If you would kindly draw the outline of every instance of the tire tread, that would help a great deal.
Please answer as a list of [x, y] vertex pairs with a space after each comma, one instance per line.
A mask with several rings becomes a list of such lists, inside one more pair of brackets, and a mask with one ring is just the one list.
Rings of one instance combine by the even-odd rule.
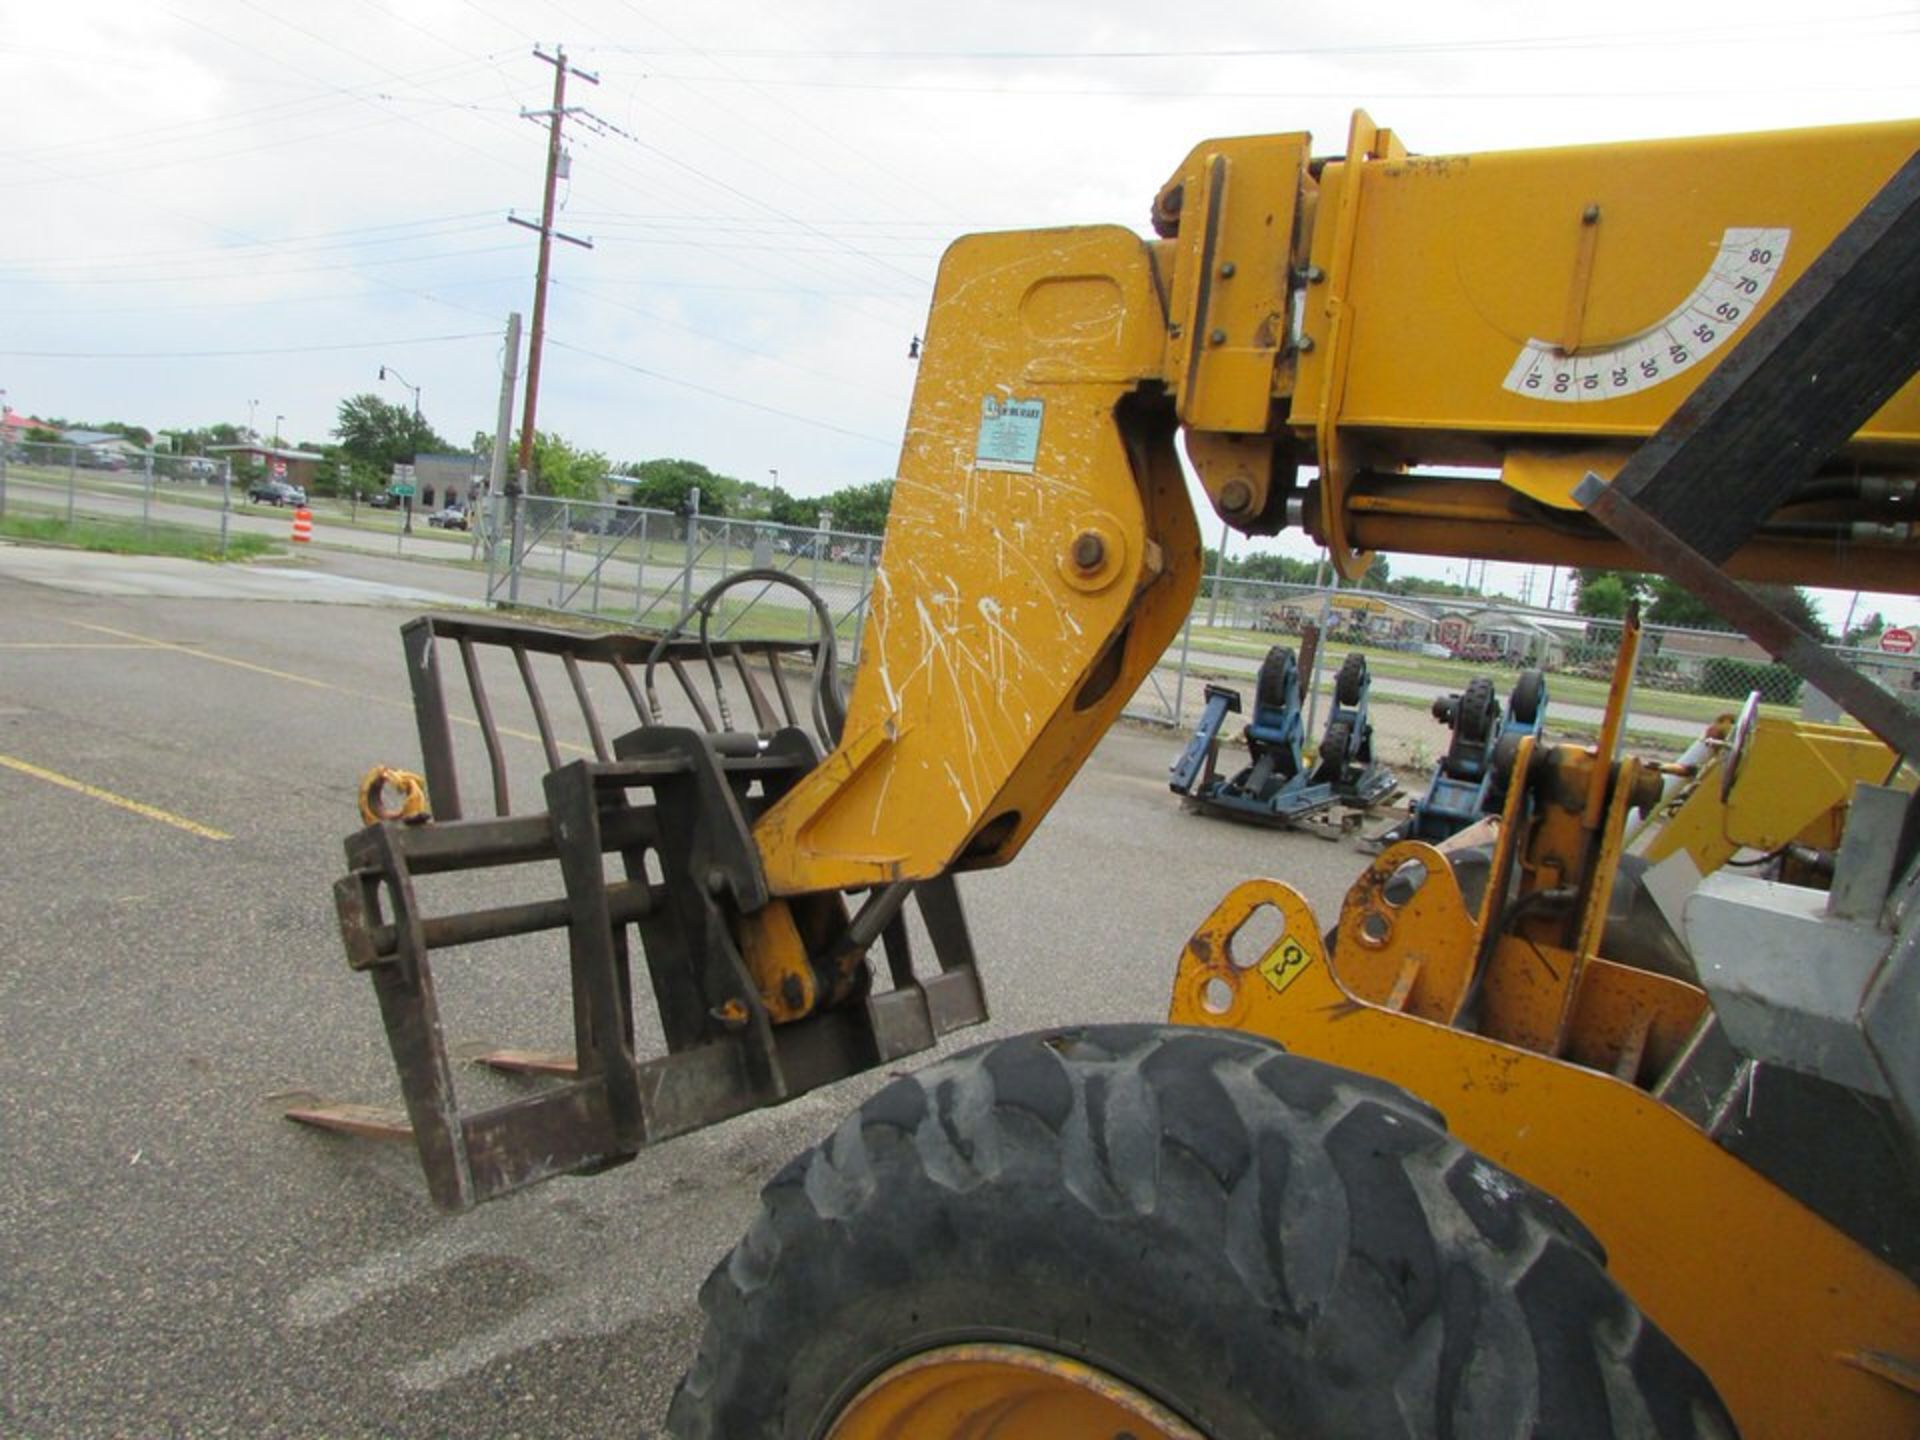
[[[1143, 1236], [1167, 1234], [1242, 1292], [1232, 1305], [1267, 1317], [1223, 1389], [1290, 1390], [1303, 1434], [1436, 1436], [1732, 1435], [1707, 1380], [1606, 1278], [1600, 1246], [1566, 1208], [1451, 1139], [1432, 1107], [1374, 1079], [1295, 1057], [1240, 1032], [1112, 1025], [1013, 1037], [944, 1060], [890, 1086], [766, 1186], [758, 1220], [700, 1293], [708, 1324], [699, 1357], [673, 1400], [667, 1431], [682, 1440], [812, 1436], [812, 1420], [784, 1414], [786, 1392], [768, 1376], [810, 1327], [837, 1325], [832, 1299], [779, 1273], [783, 1261], [836, 1245], [826, 1270], [854, 1296], [865, 1283], [890, 1283], [927, 1259], [912, 1230], [948, 1199], [988, 1229], [1022, 1208], [1041, 1239], [1078, 1226], [1136, 1225]], [[1298, 1374], [1281, 1381], [1264, 1346], [1299, 1348]], [[1189, 1416], [1222, 1437], [1259, 1433], [1209, 1415]], [[1209, 1396], [1161, 1395], [1177, 1408], [1208, 1410]], [[1071, 1353], [1090, 1341], [1059, 1332], [1055, 1343]]]

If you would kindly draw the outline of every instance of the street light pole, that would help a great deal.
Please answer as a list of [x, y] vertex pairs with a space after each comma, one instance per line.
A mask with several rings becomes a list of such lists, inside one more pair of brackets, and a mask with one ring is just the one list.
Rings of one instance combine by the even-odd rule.
[[[417, 433], [420, 417], [420, 403], [421, 387], [412, 384], [394, 367], [383, 365], [379, 367], [379, 379], [384, 381], [390, 378], [412, 392], [414, 422]], [[413, 497], [411, 493], [403, 497], [403, 534], [412, 535]]]
[[273, 444], [274, 448], [279, 448], [281, 444], [281, 423], [286, 417], [282, 414], [276, 414], [274, 421]]
[[384, 381], [390, 378], [412, 392], [413, 406], [413, 417], [417, 423], [420, 417], [420, 396], [422, 387], [412, 385], [393, 367], [382, 365], [379, 371], [379, 378]]

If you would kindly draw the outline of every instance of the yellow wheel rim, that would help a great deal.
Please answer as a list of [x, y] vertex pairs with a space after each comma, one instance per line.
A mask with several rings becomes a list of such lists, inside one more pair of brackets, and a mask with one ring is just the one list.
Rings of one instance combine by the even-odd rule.
[[1006, 1344], [967, 1344], [933, 1349], [900, 1362], [865, 1386], [834, 1421], [827, 1440], [1008, 1440], [1079, 1440], [1206, 1440], [1200, 1433], [1143, 1393], [1093, 1366], [1042, 1350]]

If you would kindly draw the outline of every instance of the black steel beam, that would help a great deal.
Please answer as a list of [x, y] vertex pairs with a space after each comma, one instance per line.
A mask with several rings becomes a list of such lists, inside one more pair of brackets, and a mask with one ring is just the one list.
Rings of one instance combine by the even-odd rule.
[[[1629, 501], [1676, 539], [1714, 563], [1727, 560], [1826, 458], [1841, 447], [1920, 367], [1920, 154], [1910, 158], [1751, 331], [1624, 465], [1608, 491], [1610, 505]], [[1590, 511], [1617, 532], [1597, 503]]]
[[[1920, 154], [1908, 160], [1751, 332], [1629, 460], [1609, 486], [1591, 473], [1574, 493], [1587, 512], [1635, 549], [1650, 568], [1678, 581], [1756, 643], [1842, 705], [1899, 753], [1920, 756], [1920, 715], [1824, 649], [1779, 611], [1727, 576], [1721, 565], [1920, 368]], [[1737, 504], [1726, 484], [1737, 482]]]

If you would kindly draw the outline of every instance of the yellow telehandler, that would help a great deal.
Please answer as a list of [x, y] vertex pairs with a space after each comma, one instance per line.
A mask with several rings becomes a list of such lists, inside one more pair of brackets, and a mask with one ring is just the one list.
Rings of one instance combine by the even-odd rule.
[[[1447, 852], [1409, 840], [1374, 857], [1332, 920], [1278, 878], [1237, 884], [1197, 928], [1173, 970], [1168, 1023], [1064, 1028], [998, 1040], [893, 1081], [768, 1185], [760, 1219], [705, 1285], [706, 1337], [668, 1420], [681, 1440], [877, 1440], [881, 1437], [1894, 1436], [1920, 1432], [1920, 811], [1899, 766], [1920, 754], [1920, 716], [1796, 630], [1743, 580], [1920, 592], [1915, 479], [1920, 470], [1920, 122], [1476, 155], [1419, 155], [1359, 114], [1339, 156], [1317, 157], [1304, 133], [1205, 142], [1153, 197], [1153, 239], [1114, 225], [969, 236], [941, 262], [858, 672], [843, 702], [825, 606], [787, 573], [753, 569], [714, 586], [671, 634], [583, 636], [503, 621], [430, 617], [405, 630], [432, 815], [379, 819], [350, 838], [337, 900], [349, 961], [374, 981], [407, 1101], [404, 1122], [339, 1105], [299, 1117], [336, 1128], [412, 1133], [436, 1200], [457, 1210], [547, 1175], [618, 1162], [659, 1140], [922, 1050], [987, 1013], [954, 875], [1012, 860], [1188, 617], [1202, 554], [1176, 438], [1217, 514], [1250, 535], [1301, 527], [1355, 577], [1375, 550], [1660, 570], [1860, 718], [1865, 730], [1742, 713], [1686, 773], [1618, 753], [1637, 626], [1629, 626], [1602, 735], [1590, 746], [1519, 737], [1496, 758], [1501, 812], [1472, 885]], [[574, 1052], [492, 1057], [549, 1083], [491, 1110], [462, 1109], [433, 994], [433, 951], [560, 930], [571, 961]], [[550, 763], [537, 809], [514, 808], [480, 656], [510, 653]], [[1611, 940], [1606, 918], [1637, 814], [1659, 813], [1644, 882], [1683, 945], [1663, 961]], [[562, 895], [429, 915], [415, 878], [517, 865], [558, 870]], [[789, 586], [818, 613], [820, 642], [715, 638], [722, 598], [741, 584]], [[486, 749], [493, 813], [470, 816], [451, 734], [460, 679]], [[534, 661], [565, 672], [592, 753], [565, 758]], [[664, 1053], [642, 1057], [632, 959], [638, 938]], [[608, 690], [633, 707], [624, 728], [601, 716]]]

